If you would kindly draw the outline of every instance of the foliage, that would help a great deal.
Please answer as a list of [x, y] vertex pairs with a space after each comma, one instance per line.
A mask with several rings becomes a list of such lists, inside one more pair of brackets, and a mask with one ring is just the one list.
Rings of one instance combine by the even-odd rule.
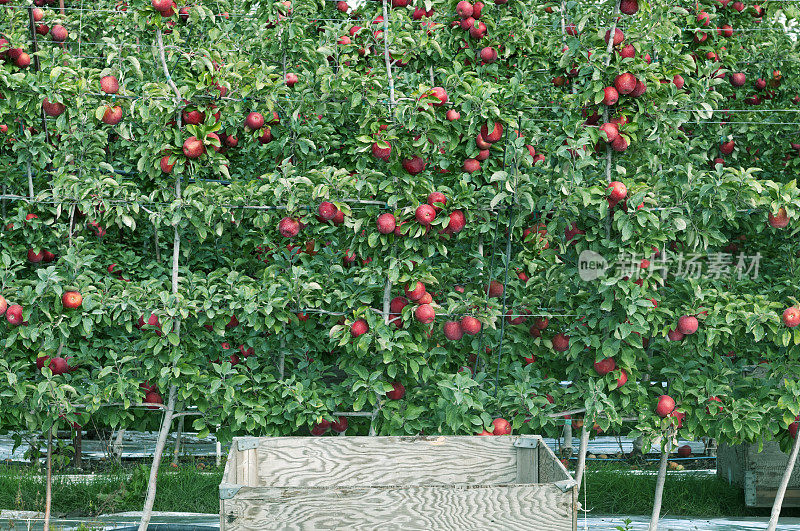
[[[273, 435], [306, 434], [310, 426], [337, 411], [377, 411], [377, 434], [478, 433], [500, 415], [512, 421], [514, 432], [559, 433], [555, 412], [585, 407], [587, 420], [608, 431], [634, 416], [636, 430], [653, 440], [669, 422], [654, 415], [656, 396], [668, 392], [686, 414], [681, 437], [711, 436], [729, 442], [781, 437], [800, 409], [797, 380], [800, 328], [788, 329], [779, 316], [797, 301], [800, 152], [796, 150], [799, 84], [795, 2], [777, 0], [739, 12], [718, 2], [639, 2], [639, 13], [617, 20], [637, 57], [623, 58], [603, 41], [616, 2], [565, 2], [563, 17], [558, 4], [521, 1], [485, 5], [481, 19], [489, 29], [479, 41], [452, 25], [456, 0], [418, 2], [433, 14], [415, 21], [413, 6], [391, 7], [384, 22], [382, 2], [366, 2], [349, 14], [324, 0], [196, 2], [185, 19], [156, 13], [149, 0], [99, 0], [90, 7], [44, 5], [44, 23], [68, 28], [66, 44], [38, 35], [40, 72], [8, 61], [0, 70], [0, 123], [9, 125], [2, 147], [4, 203], [0, 263], [0, 294], [25, 308], [23, 326], [0, 325], [4, 354], [0, 360], [0, 428], [40, 430], [70, 422], [152, 428], [159, 416], [141, 405], [145, 382], [163, 392], [177, 384], [179, 406], [199, 408], [196, 430]], [[654, 270], [581, 281], [579, 256], [589, 249], [616, 263], [622, 254], [652, 261], [679, 253], [732, 259], [761, 253], [759, 274], [661, 278]], [[414, 320], [414, 303], [404, 307], [399, 328], [383, 314], [387, 279], [391, 299], [409, 283], [423, 281], [435, 301], [437, 320], [430, 326]], [[27, 8], [0, 6], [0, 23], [11, 46], [31, 50]], [[602, 90], [627, 70], [646, 84], [646, 92], [604, 110]], [[593, 114], [628, 119], [619, 129], [631, 146], [622, 153], [607, 147], [591, 121]], [[476, 173], [462, 171], [463, 160], [480, 156], [475, 136], [498, 121], [505, 128]], [[481, 319], [482, 333], [451, 342], [442, 337], [442, 321], [466, 315]], [[428, 230], [413, 219], [415, 210], [434, 191], [445, 193], [448, 201]], [[683, 314], [699, 315], [700, 331], [676, 343], [665, 337]], [[34, 363], [39, 355], [66, 357], [75, 371], [57, 375]], [[320, 201], [330, 201], [345, 214], [339, 225], [315, 216]], [[400, 233], [379, 234], [374, 220], [385, 211], [396, 215]], [[613, 208], [608, 201], [608, 181], [624, 181], [629, 198]], [[299, 235], [286, 239], [276, 228], [284, 216], [302, 221]], [[194, 160], [181, 147], [191, 135], [203, 140], [206, 152]], [[69, 289], [84, 295], [80, 310], [64, 310], [60, 296]], [[100, 92], [100, 77], [116, 75], [122, 87], [116, 96]], [[115, 126], [101, 122], [107, 105], [119, 105], [125, 118]], [[268, 125], [254, 132], [242, 124], [252, 110], [264, 114]], [[445, 230], [455, 209], [466, 214], [465, 230], [454, 234]], [[773, 229], [765, 221], [785, 206], [790, 227]], [[592, 362], [613, 356], [617, 369], [599, 377]], [[416, 155], [427, 161], [424, 171], [412, 176], [402, 164]], [[58, 117], [42, 115], [43, 98], [66, 106]], [[367, 434], [369, 417], [351, 418], [349, 433]], [[485, 65], [477, 56], [486, 45], [497, 48], [499, 60]], [[560, 332], [571, 337], [566, 352], [554, 351], [551, 339]], [[731, 138], [737, 147], [718, 165], [720, 142]], [[54, 252], [52, 262], [29, 263], [26, 253]], [[349, 325], [364, 318], [370, 331], [354, 339]], [[448, 104], [434, 107], [433, 85], [446, 89]], [[386, 398], [395, 380], [406, 386], [403, 400]], [[730, 74], [742, 70], [749, 80], [741, 89], [730, 85]], [[491, 279], [506, 286], [502, 297], [486, 296]], [[537, 315], [550, 321], [535, 338], [529, 328]], [[373, 146], [392, 149], [387, 162], [372, 156]], [[713, 19], [706, 30], [696, 16], [702, 8]], [[725, 22], [735, 29], [731, 38], [714, 31]], [[166, 72], [160, 60], [158, 33], [163, 34]], [[177, 261], [178, 292], [172, 290], [173, 256]], [[161, 327], [136, 324], [153, 314]], [[719, 397], [723, 409], [707, 408], [710, 397]], [[286, 72], [299, 76], [293, 88], [284, 82]], [[444, 118], [450, 108], [462, 113], [456, 122]], [[753, 89], [755, 78], [766, 79], [767, 89]], [[671, 80], [678, 74], [687, 82], [681, 90]], [[629, 383], [616, 389], [622, 369]]]

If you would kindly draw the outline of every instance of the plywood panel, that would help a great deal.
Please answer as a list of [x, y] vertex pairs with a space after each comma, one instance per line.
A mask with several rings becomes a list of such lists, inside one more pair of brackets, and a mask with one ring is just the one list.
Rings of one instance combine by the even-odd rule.
[[538, 448], [539, 456], [539, 476], [538, 481], [541, 483], [550, 483], [573, 478], [560, 461], [550, 449], [544, 444], [540, 444]]
[[[498, 437], [287, 437], [262, 439], [257, 449], [258, 484], [273, 487], [325, 487], [333, 485], [341, 487], [448, 485], [486, 485], [515, 483], [517, 478], [517, 450], [513, 445], [517, 437]], [[255, 486], [252, 478], [248, 478], [247, 486]]]
[[314, 530], [323, 529], [369, 530], [380, 529], [401, 529], [406, 531], [494, 529], [536, 531], [574, 531], [573, 491], [563, 492], [551, 485], [479, 486], [478, 487], [340, 488], [295, 489], [291, 488], [242, 488], [234, 500], [225, 500], [223, 517], [225, 531], [248, 531], [280, 529]]

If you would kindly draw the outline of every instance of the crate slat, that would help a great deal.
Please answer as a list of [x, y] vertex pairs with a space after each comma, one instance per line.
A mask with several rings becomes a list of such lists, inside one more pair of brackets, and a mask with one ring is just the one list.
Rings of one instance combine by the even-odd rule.
[[257, 450], [258, 483], [253, 483], [253, 478], [241, 484], [249, 486], [296, 487], [319, 487], [330, 486], [332, 478], [336, 478], [337, 486], [443, 485], [492, 484], [506, 484], [515, 482], [517, 475], [517, 451], [511, 438], [431, 437], [345, 437], [335, 439], [335, 444], [331, 443], [332, 438], [298, 438], [263, 439]]
[[381, 528], [411, 530], [445, 530], [488, 529], [552, 531], [569, 531], [573, 530], [574, 496], [571, 490], [565, 493], [551, 485], [528, 485], [500, 486], [495, 485], [476, 487], [390, 487], [294, 489], [290, 488], [242, 488], [234, 499], [225, 501], [223, 517], [226, 531], [247, 531], [281, 529], [330, 529], [371, 530]]

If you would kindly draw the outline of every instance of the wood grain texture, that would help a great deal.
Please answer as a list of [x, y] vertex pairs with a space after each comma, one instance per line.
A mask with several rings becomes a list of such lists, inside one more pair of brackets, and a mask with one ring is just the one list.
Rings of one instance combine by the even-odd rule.
[[575, 530], [574, 491], [563, 493], [556, 487], [549, 485], [496, 485], [475, 487], [331, 488], [300, 489], [292, 488], [243, 488], [233, 500], [225, 500], [222, 518], [224, 524], [223, 531], [248, 531], [281, 529], [314, 530], [323, 529], [372, 530], [376, 529], [429, 530], [450, 530], [495, 529], [529, 531], [571, 531]]
[[498, 437], [298, 437], [264, 438], [257, 449], [258, 472], [256, 478], [249, 477], [246, 486], [295, 487], [364, 486], [483, 485], [515, 483], [517, 476], [517, 449], [513, 445], [516, 437]]
[[517, 448], [517, 473], [516, 484], [524, 484], [539, 483], [539, 448]]
[[546, 444], [542, 443], [538, 447], [539, 456], [538, 461], [539, 466], [538, 479], [538, 483], [550, 483], [573, 478], [561, 462], [550, 449]]

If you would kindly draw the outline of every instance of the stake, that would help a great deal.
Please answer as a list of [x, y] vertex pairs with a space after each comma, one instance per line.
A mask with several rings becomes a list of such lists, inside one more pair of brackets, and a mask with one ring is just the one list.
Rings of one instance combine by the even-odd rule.
[[73, 461], [73, 465], [78, 469], [82, 469], [82, 428], [78, 427], [75, 431], [74, 444], [75, 451]]
[[216, 459], [216, 466], [219, 467], [221, 466], [221, 453], [222, 455], [221, 447], [221, 443], [217, 440], [215, 445]]
[[43, 527], [45, 531], [49, 531], [50, 527], [51, 506], [52, 496], [52, 447], [53, 429], [51, 425], [48, 432], [47, 459], [46, 486], [45, 514]]
[[800, 437], [795, 437], [790, 456], [780, 484], [777, 490], [771, 513], [771, 515], [767, 531], [775, 531], [777, 526], [783, 501], [788, 484], [796, 463], [800, 449]]
[[649, 527], [649, 531], [658, 531], [658, 524], [662, 502], [663, 490], [665, 482], [667, 465], [669, 455], [670, 443], [668, 439], [662, 449], [656, 486], [653, 509]]
[[31, 166], [30, 160], [27, 163], [27, 174], [29, 193], [29, 198], [32, 202], [35, 198], [35, 194]]

